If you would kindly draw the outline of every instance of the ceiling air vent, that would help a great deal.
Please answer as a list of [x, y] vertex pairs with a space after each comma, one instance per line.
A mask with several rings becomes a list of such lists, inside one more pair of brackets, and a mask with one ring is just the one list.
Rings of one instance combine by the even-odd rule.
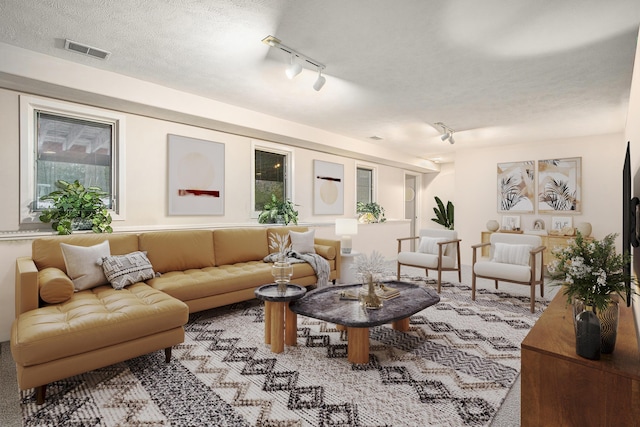
[[90, 56], [96, 58], [106, 60], [111, 54], [110, 52], [80, 43], [67, 39], [65, 41], [65, 49], [74, 52], [79, 53]]

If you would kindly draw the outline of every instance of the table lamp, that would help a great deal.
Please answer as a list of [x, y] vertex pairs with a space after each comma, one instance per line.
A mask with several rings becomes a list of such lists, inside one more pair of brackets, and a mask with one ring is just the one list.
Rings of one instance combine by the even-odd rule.
[[352, 240], [351, 236], [357, 234], [358, 223], [357, 219], [336, 219], [335, 227], [335, 231], [336, 235], [341, 236], [341, 252], [344, 254], [350, 254], [352, 247]]

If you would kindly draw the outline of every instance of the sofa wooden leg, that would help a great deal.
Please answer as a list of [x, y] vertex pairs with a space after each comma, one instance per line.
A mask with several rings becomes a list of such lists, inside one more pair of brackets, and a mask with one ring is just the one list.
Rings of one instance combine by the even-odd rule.
[[46, 394], [46, 384], [42, 385], [35, 388], [36, 400], [37, 405], [41, 405], [44, 403]]
[[172, 347], [167, 347], [169, 348], [165, 348], [165, 362], [168, 363], [169, 363], [171, 359]]

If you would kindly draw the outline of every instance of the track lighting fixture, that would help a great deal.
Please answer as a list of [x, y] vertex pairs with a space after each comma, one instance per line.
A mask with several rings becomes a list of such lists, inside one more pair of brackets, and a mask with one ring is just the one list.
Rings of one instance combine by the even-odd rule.
[[289, 54], [290, 54], [290, 63], [285, 72], [288, 78], [292, 79], [302, 72], [302, 65], [306, 63], [311, 65], [317, 69], [318, 73], [318, 77], [313, 86], [316, 91], [320, 91], [326, 82], [326, 78], [322, 74], [323, 70], [326, 68], [325, 65], [283, 44], [280, 40], [273, 36], [269, 35], [262, 40], [262, 42], [272, 47], [275, 47]]
[[326, 82], [326, 78], [323, 76], [322, 75], [322, 70], [320, 69], [318, 69], [318, 77], [313, 86], [314, 90], [319, 91], [320, 91]]
[[442, 128], [443, 133], [440, 138], [443, 142], [448, 140], [450, 144], [454, 145], [455, 141], [453, 135], [454, 134], [454, 130], [444, 124], [444, 123], [440, 122], [436, 122], [434, 125], [439, 127]]
[[299, 63], [295, 61], [295, 55], [291, 55], [291, 64], [287, 68], [285, 72], [285, 73], [289, 79], [292, 79], [302, 72], [302, 67]]

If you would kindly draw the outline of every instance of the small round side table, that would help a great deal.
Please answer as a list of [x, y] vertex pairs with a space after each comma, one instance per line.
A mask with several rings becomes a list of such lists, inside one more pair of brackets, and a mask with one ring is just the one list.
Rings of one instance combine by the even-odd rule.
[[286, 292], [281, 292], [277, 290], [277, 284], [273, 283], [258, 287], [254, 293], [257, 298], [265, 303], [264, 315], [265, 329], [265, 344], [270, 344], [272, 353], [280, 353], [284, 351], [284, 344], [295, 346], [297, 343], [297, 314], [292, 312], [289, 308], [289, 302], [299, 299], [306, 294], [306, 288], [302, 286], [294, 284], [288, 284]]

